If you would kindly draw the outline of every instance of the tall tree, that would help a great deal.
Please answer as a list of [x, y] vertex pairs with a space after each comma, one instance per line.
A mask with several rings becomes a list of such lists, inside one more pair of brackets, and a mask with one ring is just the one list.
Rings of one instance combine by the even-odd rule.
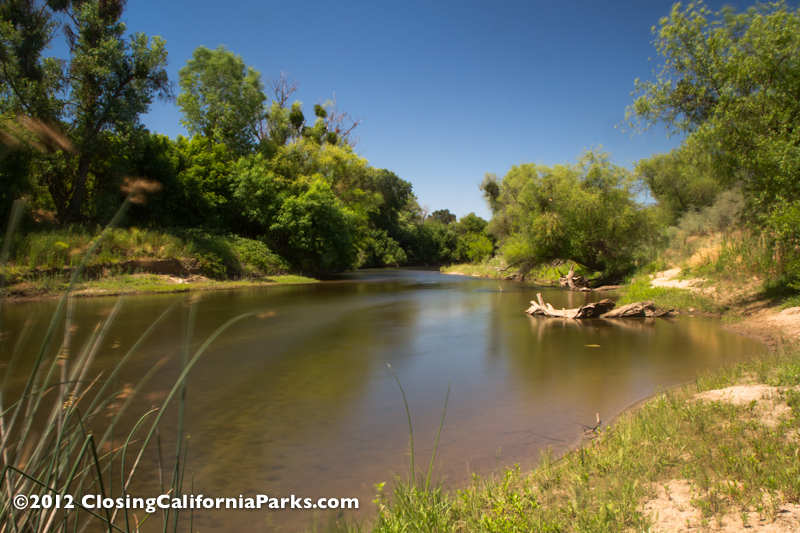
[[712, 155], [717, 175], [727, 181], [741, 181], [765, 221], [785, 206], [800, 201], [800, 130], [797, 126], [800, 114], [800, 8], [790, 8], [783, 2], [756, 5], [742, 14], [727, 7], [714, 14], [700, 1], [684, 7], [676, 3], [669, 16], [662, 19], [654, 44], [664, 60], [655, 80], [636, 81], [638, 95], [628, 111], [630, 123], [646, 127], [663, 122], [668, 131], [687, 134], [686, 145]]
[[184, 115], [181, 122], [192, 135], [200, 134], [213, 143], [222, 143], [237, 154], [244, 154], [252, 151], [258, 140], [261, 121], [265, 113], [266, 96], [260, 73], [244, 63], [243, 59], [223, 46], [213, 50], [201, 46], [194, 51], [193, 56], [179, 72], [181, 91], [177, 101]]
[[[140, 32], [125, 39], [126, 25], [120, 21], [125, 0], [71, 0], [43, 2], [32, 0], [5, 0], [0, 7], [0, 107], [7, 116], [20, 113], [32, 118], [28, 123], [43, 131], [62, 130], [72, 143], [57, 143], [46, 146], [39, 167], [42, 179], [49, 191], [60, 222], [72, 222], [81, 219], [87, 191], [104, 177], [95, 171], [105, 158], [125, 143], [110, 142], [110, 136], [129, 137], [139, 126], [139, 116], [147, 111], [154, 97], [171, 98], [172, 94], [165, 68], [167, 57], [164, 40], [157, 36], [151, 40]], [[56, 14], [62, 14], [65, 21], [60, 27], [69, 47], [69, 59], [65, 62], [42, 56], [54, 39], [58, 25]]]

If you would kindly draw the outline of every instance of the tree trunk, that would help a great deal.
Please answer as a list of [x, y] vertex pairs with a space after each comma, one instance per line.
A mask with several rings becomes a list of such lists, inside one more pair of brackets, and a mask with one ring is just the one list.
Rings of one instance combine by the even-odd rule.
[[72, 196], [71, 195], [66, 223], [70, 223], [77, 222], [80, 218], [80, 213], [85, 194], [90, 162], [88, 155], [82, 154], [79, 159], [78, 170]]

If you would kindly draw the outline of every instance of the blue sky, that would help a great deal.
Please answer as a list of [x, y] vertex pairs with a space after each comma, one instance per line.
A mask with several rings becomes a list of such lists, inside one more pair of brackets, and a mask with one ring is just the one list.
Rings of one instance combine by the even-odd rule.
[[[674, 2], [605, 0], [550, 2], [528, 1], [306, 1], [260, 2], [244, 0], [129, 0], [125, 17], [129, 30], [165, 37], [169, 54], [169, 73], [177, 88], [178, 72], [197, 46], [226, 46], [267, 77], [283, 71], [301, 83], [295, 98], [303, 102], [307, 118], [313, 118], [313, 105], [337, 96], [339, 108], [360, 119], [356, 151], [376, 167], [389, 169], [412, 184], [421, 204], [433, 210], [448, 208], [459, 216], [472, 212], [490, 218], [478, 187], [487, 171], [502, 176], [514, 165], [527, 162], [550, 165], [573, 161], [583, 150], [602, 144], [616, 163], [630, 167], [636, 160], [673, 148], [679, 140], [666, 138], [661, 130], [633, 137], [619, 128], [636, 78], [647, 78], [658, 65], [651, 27], [668, 14]], [[151, 130], [174, 137], [185, 132], [180, 123], [180, 110], [173, 104], [155, 103], [143, 121]], [[716, 10], [723, 2], [708, 2]]]

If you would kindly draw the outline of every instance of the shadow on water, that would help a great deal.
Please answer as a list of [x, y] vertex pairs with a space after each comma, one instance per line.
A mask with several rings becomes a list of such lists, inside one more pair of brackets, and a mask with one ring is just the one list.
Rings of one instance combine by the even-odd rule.
[[[375, 483], [390, 481], [393, 474], [407, 475], [409, 465], [408, 430], [402, 398], [386, 363], [390, 363], [402, 382], [409, 402], [418, 465], [430, 458], [448, 383], [452, 381], [448, 408], [434, 469], [452, 485], [469, 480], [469, 471], [487, 472], [511, 463], [531, 464], [543, 448], [563, 449], [580, 434], [580, 424], [592, 424], [597, 411], [606, 419], [659, 387], [668, 387], [693, 379], [697, 372], [762, 352], [764, 347], [749, 339], [722, 331], [717, 320], [679, 317], [675, 320], [579, 321], [530, 317], [523, 313], [538, 291], [556, 307], [573, 307], [608, 296], [521, 285], [504, 281], [448, 276], [428, 271], [399, 270], [350, 273], [322, 283], [202, 293], [193, 343], [199, 345], [211, 331], [233, 316], [254, 310], [267, 318], [240, 322], [222, 336], [193, 371], [188, 386], [187, 426], [190, 442], [187, 476], [193, 479], [194, 493], [217, 497], [255, 496], [358, 497], [362, 508], [356, 516], [371, 511]], [[171, 358], [143, 394], [141, 409], [157, 404], [177, 377], [182, 318], [178, 312], [148, 340], [118, 386], [137, 382], [160, 358]], [[96, 364], [98, 373], [111, 368], [128, 345], [178, 296], [156, 295], [129, 298]], [[245, 528], [264, 530], [269, 524], [297, 528], [311, 513], [297, 510], [264, 511], [211, 510], [195, 513], [195, 529]], [[43, 317], [53, 312], [51, 301], [5, 305], [3, 347], [31, 312]], [[87, 336], [96, 321], [115, 301], [107, 298], [76, 300], [77, 344]], [[145, 496], [160, 494], [155, 464], [149, 464], [134, 490]], [[164, 425], [165, 442], [171, 429], [168, 420]]]

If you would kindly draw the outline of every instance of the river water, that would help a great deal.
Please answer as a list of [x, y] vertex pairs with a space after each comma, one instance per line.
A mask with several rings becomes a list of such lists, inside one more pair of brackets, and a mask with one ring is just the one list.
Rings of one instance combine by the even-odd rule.
[[[451, 487], [468, 482], [471, 472], [487, 474], [510, 464], [532, 465], [544, 449], [560, 452], [580, 438], [581, 424], [594, 425], [596, 412], [606, 421], [633, 403], [657, 391], [691, 380], [700, 372], [764, 352], [759, 342], [722, 330], [718, 320], [696, 317], [615, 321], [579, 321], [528, 317], [524, 312], [538, 292], [557, 308], [573, 307], [610, 296], [606, 293], [582, 293], [416, 270], [354, 272], [330, 282], [199, 293], [193, 345], [198, 347], [225, 321], [244, 312], [261, 314], [236, 323], [216, 340], [195, 367], [189, 379], [185, 434], [190, 436], [186, 475], [195, 493], [215, 497], [256, 496], [317, 498], [359, 497], [361, 511], [344, 513], [344, 518], [363, 518], [372, 510], [376, 484], [407, 476], [410, 469], [409, 431], [403, 399], [388, 365], [395, 371], [405, 391], [412, 420], [417, 471], [427, 471], [449, 384], [449, 399], [433, 474]], [[137, 415], [160, 403], [178, 375], [180, 345], [190, 307], [182, 306], [146, 342], [117, 385], [121, 391], [135, 383], [162, 358], [168, 361], [137, 399]], [[95, 365], [97, 374], [110, 369], [162, 311], [187, 295], [147, 295], [127, 298]], [[284, 509], [276, 511], [212, 510], [194, 513], [195, 530], [295, 530], [315, 518], [310, 511]], [[49, 300], [7, 304], [3, 309], [3, 361], [9, 357], [9, 343], [27, 317], [38, 316], [37, 330], [42, 332], [57, 303]], [[76, 330], [72, 346], [78, 347], [117, 300], [113, 297], [74, 299]], [[156, 461], [150, 457], [133, 490], [143, 497], [160, 495]], [[175, 429], [174, 414], [163, 422], [162, 437], [166, 442]], [[7, 392], [21, 388], [21, 376]], [[174, 453], [174, 443], [164, 447]]]

